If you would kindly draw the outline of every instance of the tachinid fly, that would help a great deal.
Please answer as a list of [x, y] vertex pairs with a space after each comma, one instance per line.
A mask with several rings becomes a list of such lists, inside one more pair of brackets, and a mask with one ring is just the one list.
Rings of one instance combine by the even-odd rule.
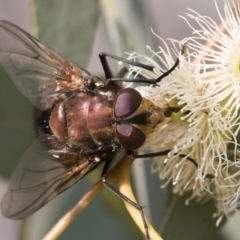
[[[102, 79], [92, 76], [91, 74], [42, 44], [30, 35], [18, 27], [6, 21], [0, 21], [0, 62], [11, 77], [18, 90], [31, 102], [35, 109], [35, 125], [37, 136], [37, 140], [23, 155], [17, 168], [11, 178], [9, 187], [1, 203], [1, 208], [4, 215], [10, 218], [19, 219], [26, 217], [37, 210], [53, 198], [71, 186], [103, 162], [106, 164], [102, 176], [103, 184], [112, 190], [111, 186], [106, 182], [107, 172], [114, 155], [122, 149], [132, 153], [134, 157], [148, 157], [152, 154], [134, 156], [133, 150], [140, 148], [144, 143], [149, 134], [153, 132], [157, 124], [162, 122], [169, 113], [169, 109], [162, 109], [156, 106], [150, 101], [144, 98], [133, 88], [122, 88], [118, 85], [118, 81], [127, 82], [139, 82], [155, 84], [173, 71], [178, 64], [178, 59], [172, 68], [157, 79], [146, 79], [141, 77], [133, 79], [123, 78], [122, 71], [114, 77], [108, 65], [107, 58], [111, 58], [152, 71], [154, 67], [105, 53], [99, 55], [105, 74], [106, 79]], [[167, 153], [158, 152], [151, 156], [159, 156]]]

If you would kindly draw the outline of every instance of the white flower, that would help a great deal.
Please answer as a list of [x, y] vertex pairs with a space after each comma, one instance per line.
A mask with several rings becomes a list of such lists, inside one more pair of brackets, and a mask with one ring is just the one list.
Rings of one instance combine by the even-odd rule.
[[[193, 11], [187, 16], [199, 24], [199, 29], [193, 28], [187, 19], [189, 25], [194, 31], [195, 37], [188, 39], [190, 51], [199, 53], [197, 57], [199, 64], [204, 71], [200, 74], [206, 79], [206, 90], [210, 93], [209, 104], [211, 104], [211, 111], [209, 114], [209, 122], [212, 122], [216, 133], [218, 132], [218, 141], [216, 142], [218, 149], [214, 162], [216, 166], [215, 169], [219, 168], [218, 173], [216, 174], [219, 186], [214, 193], [216, 198], [220, 200], [218, 202], [219, 210], [227, 214], [232, 212], [237, 209], [240, 202], [240, 187], [239, 142], [239, 131], [240, 127], [239, 120], [240, 90], [240, 9], [239, 3], [231, 0], [224, 1], [224, 16], [222, 16], [215, 1], [216, 7], [222, 23], [222, 27], [225, 31], [221, 31], [215, 22], [208, 17], [201, 16]], [[202, 45], [199, 40], [207, 41], [208, 45]]]
[[[240, 94], [240, 29], [239, 4], [233, 11], [234, 1], [224, 1], [225, 21], [217, 9], [226, 29], [226, 33], [221, 32], [216, 23], [208, 17], [202, 16], [193, 11], [187, 16], [198, 23], [200, 29], [196, 29], [187, 21], [196, 36], [186, 39], [181, 42], [174, 41], [175, 54], [179, 56], [180, 63], [176, 70], [164, 79], [156, 86], [142, 86], [137, 88], [143, 96], [151, 100], [160, 107], [179, 107], [181, 110], [160, 124], [144, 145], [141, 150], [149, 150], [154, 153], [168, 149], [173, 149], [166, 157], [159, 157], [154, 160], [153, 171], [159, 171], [160, 177], [174, 183], [174, 191], [181, 194], [185, 191], [192, 190], [192, 197], [202, 198], [209, 197], [216, 199], [217, 211], [216, 215], [220, 216], [223, 214], [228, 215], [237, 209], [240, 202], [240, 142], [238, 138], [240, 126], [239, 116]], [[138, 61], [142, 58], [147, 63], [156, 67], [153, 73], [132, 66], [131, 71], [139, 73], [148, 78], [156, 78], [173, 66], [176, 57], [173, 58], [166, 44], [161, 40], [164, 44], [164, 48], [160, 47], [158, 52], [149, 49], [153, 55], [149, 58], [133, 53], [128, 57]], [[186, 56], [182, 55], [179, 50], [186, 41], [190, 49]], [[199, 167], [197, 167], [185, 158], [188, 157], [194, 159]], [[207, 173], [216, 176], [212, 179], [206, 178]], [[202, 40], [206, 40], [209, 44], [204, 46]], [[160, 65], [152, 58], [157, 58]], [[214, 49], [209, 46], [213, 43]], [[178, 157], [182, 154], [187, 157]]]

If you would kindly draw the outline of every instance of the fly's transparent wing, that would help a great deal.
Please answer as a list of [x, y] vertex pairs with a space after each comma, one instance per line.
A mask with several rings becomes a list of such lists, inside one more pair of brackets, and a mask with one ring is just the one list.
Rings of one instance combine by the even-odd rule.
[[7, 217], [14, 219], [21, 219], [26, 217], [40, 208], [53, 198], [71, 186], [84, 176], [90, 171], [96, 167], [99, 163], [92, 161], [91, 163], [85, 156], [74, 155], [71, 151], [70, 153], [61, 151], [53, 150], [54, 154], [50, 154], [51, 150], [45, 150], [43, 146], [42, 140], [38, 139], [25, 153], [22, 157], [18, 166], [11, 177], [9, 187], [2, 200], [1, 205], [2, 213]]
[[[12, 78], [14, 83], [23, 95], [27, 97], [36, 108], [41, 111], [49, 109], [54, 103], [61, 93], [71, 92], [77, 89], [84, 88], [86, 80], [88, 83], [91, 75], [87, 72], [40, 43], [33, 37], [15, 25], [5, 21], [0, 21], [0, 63]], [[51, 143], [51, 136], [43, 135], [35, 143], [31, 148], [26, 151], [11, 178], [9, 187], [2, 201], [1, 206], [3, 214], [8, 217], [18, 219], [23, 218], [34, 212], [60, 193], [72, 185], [99, 164], [93, 161], [89, 161], [88, 157], [80, 155], [63, 147], [58, 149], [59, 143]]]
[[[49, 97], [51, 97], [51, 94], [57, 91], [72, 88], [83, 88], [83, 80], [91, 78], [90, 73], [78, 67], [55, 52], [45, 46], [39, 42], [33, 37], [18, 27], [11, 23], [4, 21], [0, 21], [0, 63], [5, 69], [11, 77], [16, 86], [23, 95], [27, 97], [34, 106], [39, 108], [39, 99]], [[44, 109], [44, 106], [40, 108]]]

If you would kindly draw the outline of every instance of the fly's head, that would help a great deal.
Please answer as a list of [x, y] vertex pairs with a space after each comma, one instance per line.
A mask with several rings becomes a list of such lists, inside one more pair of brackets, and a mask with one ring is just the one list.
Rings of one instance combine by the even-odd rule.
[[126, 88], [121, 90], [120, 90], [116, 99], [114, 109], [114, 113], [116, 120], [116, 133], [119, 141], [121, 145], [125, 148], [129, 150], [134, 150], [140, 148], [144, 143], [148, 135], [152, 133], [157, 125], [163, 121], [165, 117], [164, 110], [157, 106], [153, 103], [147, 99], [142, 97], [140, 93], [134, 89], [130, 88]]

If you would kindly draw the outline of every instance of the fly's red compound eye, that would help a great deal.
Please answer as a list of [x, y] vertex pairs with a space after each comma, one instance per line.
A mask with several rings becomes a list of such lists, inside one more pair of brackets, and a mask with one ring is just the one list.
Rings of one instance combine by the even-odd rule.
[[131, 88], [125, 88], [120, 91], [115, 103], [114, 112], [115, 110], [115, 116], [118, 118], [126, 118], [133, 114], [138, 108], [140, 105], [142, 101], [142, 97], [139, 92]]
[[129, 124], [120, 124], [116, 126], [116, 131], [119, 141], [123, 147], [129, 150], [133, 150], [137, 149], [141, 147], [145, 141], [146, 137], [144, 133], [137, 128]]

